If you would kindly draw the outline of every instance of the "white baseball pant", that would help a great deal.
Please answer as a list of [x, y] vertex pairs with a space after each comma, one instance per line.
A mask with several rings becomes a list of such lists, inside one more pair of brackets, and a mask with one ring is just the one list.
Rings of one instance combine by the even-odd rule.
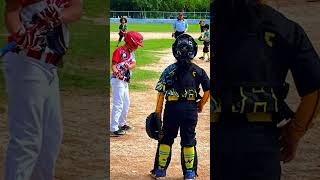
[[5, 180], [53, 180], [55, 163], [58, 156], [60, 146], [62, 139], [62, 121], [60, 109], [59, 81], [56, 67], [50, 64], [24, 56], [9, 52], [4, 57], [4, 71], [8, 96], [8, 117], [9, 133], [10, 137], [7, 149], [5, 167]]
[[128, 83], [122, 80], [120, 80], [116, 78], [112, 78], [111, 80], [112, 92], [112, 103], [111, 122], [110, 131], [113, 132], [119, 130], [119, 125], [120, 127], [124, 125], [125, 125], [127, 120], [127, 116], [129, 109], [130, 102], [129, 98], [129, 94]]

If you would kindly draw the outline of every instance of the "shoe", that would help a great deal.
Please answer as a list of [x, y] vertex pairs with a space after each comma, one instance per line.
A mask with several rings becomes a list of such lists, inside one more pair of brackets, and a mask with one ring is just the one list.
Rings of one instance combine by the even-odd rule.
[[204, 60], [206, 58], [202, 57], [199, 57], [200, 60]]
[[112, 137], [113, 136], [117, 136], [115, 137], [125, 135], [126, 133], [124, 130], [120, 129], [116, 131], [110, 133]]
[[150, 175], [155, 179], [161, 179], [165, 177], [166, 175], [166, 170], [157, 169], [153, 169], [155, 170], [152, 170]]
[[124, 131], [127, 131], [133, 129], [129, 126], [127, 125], [123, 125], [125, 126], [119, 127], [119, 128]]
[[195, 180], [196, 178], [196, 176], [195, 171], [189, 171], [185, 172], [184, 176], [184, 180]]

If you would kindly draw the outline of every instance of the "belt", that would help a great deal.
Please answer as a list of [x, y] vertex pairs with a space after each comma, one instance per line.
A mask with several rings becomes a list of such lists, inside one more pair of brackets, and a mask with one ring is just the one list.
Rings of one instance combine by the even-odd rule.
[[183, 100], [194, 101], [197, 99], [195, 97], [191, 97], [181, 98], [177, 96], [173, 96], [169, 95], [168, 97], [167, 95], [167, 101], [176, 101]]
[[37, 60], [44, 61], [45, 63], [52, 64], [56, 66], [60, 63], [62, 59], [61, 56], [57, 55], [53, 53], [46, 53], [34, 50], [29, 49], [27, 50], [16, 50], [16, 49], [12, 51], [18, 54], [23, 55], [30, 57]]
[[[242, 114], [238, 113], [238, 114], [234, 113], [231, 115], [229, 116], [233, 118], [243, 118], [245, 117], [248, 122], [273, 122], [272, 118], [272, 114], [270, 113], [266, 113], [260, 112], [262, 113], [250, 113]], [[221, 112], [215, 112], [211, 113], [211, 122], [219, 122], [221, 119]], [[236, 119], [235, 120], [236, 122]]]
[[114, 75], [112, 75], [111, 78], [115, 78], [119, 80], [126, 81], [124, 82], [128, 82], [131, 80], [129, 78], [122, 76], [124, 77], [117, 77]]

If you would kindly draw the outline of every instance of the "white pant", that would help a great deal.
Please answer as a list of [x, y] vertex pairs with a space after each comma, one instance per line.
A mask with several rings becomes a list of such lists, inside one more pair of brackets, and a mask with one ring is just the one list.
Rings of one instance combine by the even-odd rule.
[[62, 138], [62, 121], [60, 109], [59, 82], [56, 67], [34, 59], [9, 52], [4, 57], [4, 72], [6, 80], [6, 87], [8, 95], [8, 117], [9, 133], [10, 137], [7, 149], [5, 167], [5, 180], [54, 180], [54, 168]]
[[113, 98], [112, 105], [111, 122], [110, 131], [113, 132], [119, 130], [119, 126], [122, 126], [126, 124], [129, 107], [130, 103], [129, 98], [129, 94], [128, 83], [122, 80], [117, 79], [112, 77], [111, 81], [112, 89], [112, 100]]

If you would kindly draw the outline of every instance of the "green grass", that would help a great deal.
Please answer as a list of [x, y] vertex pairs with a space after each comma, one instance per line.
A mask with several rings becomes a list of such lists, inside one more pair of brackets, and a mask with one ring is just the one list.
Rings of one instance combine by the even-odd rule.
[[[172, 24], [131, 24], [129, 21], [128, 25], [128, 29], [131, 30], [142, 32], [173, 32], [173, 28]], [[200, 28], [198, 24], [189, 24], [188, 32], [200, 32]], [[112, 23], [110, 27], [110, 32], [118, 32], [119, 30], [119, 23]]]
[[[157, 62], [159, 59], [159, 58], [155, 56], [159, 54], [159, 53], [154, 51], [159, 51], [170, 48], [173, 42], [174, 42], [173, 39], [156, 39], [152, 40], [146, 40], [142, 43], [144, 43], [144, 47], [140, 47], [136, 50], [135, 54], [137, 63], [137, 66], [141, 66]], [[115, 50], [115, 47], [117, 43], [116, 41], [111, 41], [110, 44], [110, 54]], [[123, 41], [119, 44], [122, 45], [124, 44]], [[110, 56], [110, 63], [111, 61], [112, 56]]]
[[110, 4], [109, 1], [101, 0], [83, 0], [83, 6], [84, 14], [85, 16], [96, 17], [101, 17], [105, 15], [110, 8]]
[[0, 1], [0, 11], [1, 15], [0, 18], [1, 16], [0, 21], [0, 33], [3, 33], [5, 30], [4, 22], [4, 18], [3, 14], [4, 16], [5, 5], [5, 1], [1, 0], [3, 1]]
[[[140, 47], [136, 50], [135, 54], [137, 66], [133, 71], [133, 76], [132, 80], [130, 84], [130, 89], [137, 90], [144, 90], [148, 87], [150, 86], [147, 85], [142, 83], [142, 81], [153, 79], [158, 79], [160, 75], [160, 73], [148, 70], [143, 70], [138, 67], [144, 66], [148, 64], [156, 63], [160, 59], [160, 55], [158, 51], [164, 50], [170, 48], [172, 44], [174, 41], [171, 39], [156, 39], [154, 40], [145, 40], [144, 43], [144, 47]], [[114, 50], [117, 43], [116, 41], [111, 41], [110, 44], [110, 49], [111, 55]], [[110, 55], [110, 63], [112, 58]], [[123, 45], [123, 41], [122, 43], [119, 45]]]

